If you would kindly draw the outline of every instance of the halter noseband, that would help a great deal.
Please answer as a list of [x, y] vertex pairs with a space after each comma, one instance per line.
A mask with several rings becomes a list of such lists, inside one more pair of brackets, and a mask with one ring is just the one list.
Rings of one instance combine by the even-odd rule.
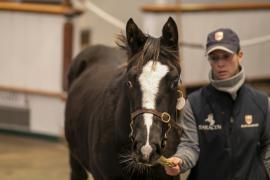
[[162, 146], [164, 146], [165, 148], [167, 139], [167, 134], [171, 128], [171, 121], [172, 119], [170, 114], [166, 112], [159, 112], [153, 109], [149, 109], [141, 108], [143, 109], [139, 109], [131, 113], [131, 121], [130, 125], [131, 129], [130, 137], [132, 136], [133, 132], [133, 128], [132, 126], [133, 122], [138, 115], [145, 113], [149, 113], [154, 115], [160, 119], [161, 121], [162, 122], [168, 125], [168, 129], [166, 131], [164, 135], [163, 140]]
[[153, 109], [147, 109], [143, 108], [143, 109], [136, 110], [136, 111], [131, 113], [131, 119], [133, 120], [139, 115], [145, 113], [150, 113], [158, 117], [159, 117], [159, 118], [163, 123], [168, 124], [170, 122], [171, 118], [170, 114], [166, 112], [162, 112], [162, 113], [157, 111]]

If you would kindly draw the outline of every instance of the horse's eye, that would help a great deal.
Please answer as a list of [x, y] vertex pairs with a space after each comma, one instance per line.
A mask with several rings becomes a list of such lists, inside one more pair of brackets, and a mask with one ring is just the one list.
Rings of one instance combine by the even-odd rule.
[[176, 79], [172, 81], [170, 87], [172, 90], [177, 89], [179, 81], [179, 79]]
[[133, 86], [131, 81], [127, 81], [126, 84], [129, 89], [131, 89]]

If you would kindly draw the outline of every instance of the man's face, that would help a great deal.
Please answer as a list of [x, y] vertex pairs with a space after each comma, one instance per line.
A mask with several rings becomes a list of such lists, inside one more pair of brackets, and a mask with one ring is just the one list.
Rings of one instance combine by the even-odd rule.
[[208, 55], [208, 59], [211, 66], [214, 78], [215, 79], [219, 80], [223, 80], [228, 79], [233, 76], [239, 72], [239, 66], [240, 62], [242, 59], [243, 54], [241, 51], [237, 54], [232, 54], [228, 52], [221, 50], [215, 50]]

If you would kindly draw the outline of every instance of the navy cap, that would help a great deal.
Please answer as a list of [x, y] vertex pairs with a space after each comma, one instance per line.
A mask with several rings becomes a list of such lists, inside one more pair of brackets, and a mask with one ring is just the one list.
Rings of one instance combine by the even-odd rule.
[[208, 34], [206, 48], [206, 53], [207, 55], [212, 52], [216, 50], [223, 50], [233, 54], [234, 53], [236, 53], [240, 48], [240, 41], [238, 36], [235, 32], [228, 28], [220, 28]]

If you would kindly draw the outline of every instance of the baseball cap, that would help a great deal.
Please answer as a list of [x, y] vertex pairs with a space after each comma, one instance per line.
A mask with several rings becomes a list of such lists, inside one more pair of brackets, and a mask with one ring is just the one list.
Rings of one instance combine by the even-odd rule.
[[237, 52], [240, 48], [240, 41], [238, 35], [232, 30], [228, 28], [220, 28], [208, 34], [206, 48], [206, 53], [207, 55], [212, 52], [216, 50], [221, 50], [226, 51], [232, 54]]

